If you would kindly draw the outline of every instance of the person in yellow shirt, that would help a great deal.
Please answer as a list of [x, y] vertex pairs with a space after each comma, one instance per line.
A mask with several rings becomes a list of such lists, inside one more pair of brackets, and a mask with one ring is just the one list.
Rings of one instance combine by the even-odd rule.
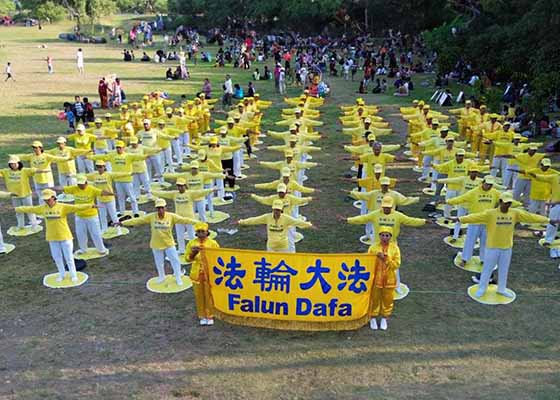
[[[284, 204], [283, 212], [287, 215], [291, 216], [295, 219], [299, 218], [299, 210], [295, 208], [301, 206], [308, 204], [313, 199], [310, 197], [305, 198], [290, 194], [288, 194], [287, 186], [281, 182], [277, 187], [277, 194], [264, 197], [253, 194], [251, 194], [251, 198], [262, 204], [271, 206], [274, 201], [281, 200]], [[289, 252], [295, 252], [296, 232], [296, 227], [292, 225], [289, 229], [288, 241], [289, 239]]]
[[542, 153], [537, 153], [538, 148], [538, 144], [530, 144], [526, 153], [522, 153], [510, 156], [517, 162], [517, 166], [512, 168], [513, 171], [519, 173], [513, 187], [513, 195], [515, 200], [520, 200], [522, 195], [529, 196], [531, 183], [530, 176], [524, 173], [518, 171], [529, 171], [538, 167], [541, 161], [546, 155]]
[[[549, 174], [547, 175], [535, 173], [534, 178], [539, 181], [543, 181], [549, 183], [551, 186], [551, 196], [549, 204], [550, 207], [549, 212], [549, 220], [560, 220], [560, 174]], [[550, 257], [554, 259], [560, 258], [560, 248], [556, 247], [550, 247], [552, 243], [555, 241], [558, 230], [558, 226], [550, 223], [547, 226], [544, 237], [544, 243], [543, 245], [550, 248]]]
[[540, 163], [539, 168], [534, 168], [528, 171], [521, 170], [520, 172], [525, 173], [531, 178], [531, 181], [529, 197], [530, 200], [528, 210], [529, 212], [541, 215], [545, 215], [546, 202], [548, 201], [551, 195], [551, 186], [548, 181], [540, 179], [536, 179], [536, 174], [547, 176], [548, 175], [558, 175], [560, 172], [551, 168], [551, 160], [548, 158], [543, 158]]
[[[500, 192], [494, 188], [495, 182], [495, 177], [488, 175], [483, 178], [482, 184], [460, 195], [447, 200], [447, 204], [459, 206], [469, 214], [479, 213], [496, 207], [500, 196]], [[469, 262], [473, 255], [476, 242], [479, 239], [479, 249], [480, 259], [484, 260], [486, 245], [486, 236], [487, 234], [485, 225], [479, 224], [468, 224], [467, 228], [465, 241], [463, 246], [461, 258], [463, 267]], [[458, 212], [458, 218], [467, 214], [463, 211], [460, 216]], [[457, 221], [456, 226], [462, 225]]]
[[173, 159], [172, 154], [172, 142], [176, 140], [182, 132], [178, 129], [174, 128], [171, 126], [167, 126], [167, 123], [165, 119], [159, 119], [158, 122], [158, 129], [157, 142], [156, 140], [157, 147], [161, 148], [162, 150], [160, 154], [160, 164], [165, 171], [171, 172], [175, 171]]
[[289, 167], [281, 168], [281, 178], [270, 182], [257, 184], [253, 185], [257, 189], [272, 190], [276, 190], [278, 184], [283, 183], [286, 185], [288, 192], [297, 196], [299, 191], [300, 195], [301, 193], [310, 194], [319, 190], [307, 187], [306, 187], [297, 183], [292, 177], [291, 171]]
[[[196, 219], [194, 212], [194, 199], [204, 197], [213, 192], [213, 189], [191, 190], [187, 190], [187, 181], [183, 178], [177, 178], [176, 183], [177, 190], [167, 191], [154, 191], [153, 194], [159, 198], [169, 199], [174, 201], [175, 213], [182, 217], [187, 217], [192, 219]], [[178, 244], [178, 251], [179, 255], [185, 254], [185, 233], [188, 240], [192, 240], [195, 236], [195, 232], [192, 225], [188, 224], [176, 224], [175, 227]]]
[[505, 121], [502, 128], [486, 135], [486, 140], [485, 144], [493, 145], [493, 154], [491, 172], [493, 176], [497, 176], [499, 171], [503, 179], [508, 166], [507, 147], [504, 146], [512, 143], [514, 136], [514, 132], [511, 128], [511, 124], [509, 121]]
[[[103, 127], [103, 122], [101, 118], [96, 118], [94, 121], [95, 127], [88, 129], [89, 133], [96, 137], [93, 148], [95, 154], [105, 154], [114, 148], [108, 144], [110, 140], [114, 144], [114, 139], [118, 137], [118, 132], [114, 129]], [[106, 166], [110, 172], [110, 163]]]
[[[36, 169], [32, 168], [24, 168], [22, 163], [18, 156], [12, 155], [8, 161], [8, 168], [0, 169], [0, 177], [4, 180], [7, 191], [12, 194], [12, 205], [16, 208], [19, 206], [32, 206], [32, 191], [29, 182], [30, 178], [35, 174]], [[23, 213], [16, 212], [17, 225], [17, 229], [21, 230], [25, 229], [25, 219]], [[37, 225], [37, 220], [35, 214], [30, 213], [28, 214], [29, 222], [34, 230]]]
[[[77, 149], [66, 145], [67, 140], [63, 137], [59, 137], [56, 142], [58, 147], [46, 151], [50, 154], [61, 157], [68, 158], [66, 161], [60, 161], [56, 162], [58, 173], [58, 178], [59, 186], [76, 185], [75, 180], [77, 171], [76, 169], [75, 158], [78, 156], [88, 154], [90, 151], [86, 149]], [[58, 197], [58, 201], [63, 201], [62, 194]]]
[[301, 186], [302, 182], [297, 179], [301, 176], [298, 172], [303, 169], [312, 168], [317, 166], [319, 164], [312, 162], [303, 162], [295, 161], [293, 151], [289, 150], [284, 152], [285, 160], [273, 162], [265, 161], [259, 161], [258, 165], [271, 169], [281, 170], [286, 167], [288, 167], [292, 174], [292, 178], [296, 180]]
[[503, 192], [500, 196], [498, 208], [468, 215], [459, 218], [460, 223], [477, 224], [481, 224], [485, 225], [487, 230], [486, 249], [480, 281], [475, 296], [480, 298], [486, 293], [492, 272], [497, 264], [498, 268], [498, 284], [497, 293], [505, 297], [510, 298], [514, 296], [511, 292], [507, 290], [507, 280], [511, 261], [514, 231], [516, 223], [545, 223], [558, 224], [560, 221], [551, 221], [546, 217], [530, 213], [520, 209], [512, 209], [513, 195], [509, 192]]
[[[191, 169], [190, 172], [178, 173], [169, 173], [165, 174], [166, 179], [175, 179], [182, 178], [186, 181], [187, 187], [191, 190], [199, 191], [206, 188], [205, 184], [213, 180], [223, 178], [223, 173], [200, 172], [199, 167], [199, 162], [195, 160], [190, 163], [189, 165]], [[192, 198], [194, 203], [194, 207], [198, 215], [198, 219], [206, 223], [206, 204], [207, 198], [203, 195], [197, 195]], [[214, 211], [212, 207], [210, 212]]]
[[[145, 159], [141, 159], [132, 162], [132, 175], [133, 179], [132, 182], [133, 188], [137, 201], [139, 201], [143, 190], [149, 200], [153, 199], [149, 177], [147, 171], [147, 167]], [[141, 144], [140, 145], [137, 137], [131, 137], [129, 140], [129, 146], [126, 150], [127, 154], [132, 154], [149, 156], [160, 153], [161, 149], [148, 147]]]
[[293, 226], [301, 228], [311, 228], [313, 225], [309, 222], [294, 218], [283, 213], [284, 203], [282, 200], [275, 200], [272, 205], [272, 212], [255, 217], [240, 220], [236, 223], [240, 225], [267, 225], [267, 251], [276, 252], [290, 252], [289, 239], [289, 228]]
[[511, 190], [518, 176], [519, 164], [515, 157], [527, 151], [532, 144], [520, 142], [525, 138], [522, 135], [515, 133], [511, 142], [493, 142], [496, 153], [500, 152], [502, 157], [507, 160], [505, 171], [503, 171], [503, 175], [502, 184], [509, 190]]
[[[431, 221], [424, 219], [411, 217], [399, 212], [394, 209], [394, 202], [393, 198], [389, 196], [385, 196], [382, 200], [381, 209], [366, 214], [348, 218], [345, 220], [349, 224], [367, 224], [368, 222], [372, 223], [374, 232], [380, 232], [381, 227], [386, 226], [391, 227], [393, 231], [391, 240], [397, 243], [401, 225], [417, 227], [425, 225], [427, 223], [431, 223]], [[397, 271], [397, 286], [396, 291], [400, 294], [402, 290], [400, 286], [400, 275]], [[375, 237], [374, 245], [378, 244], [379, 240], [379, 237]]]
[[[361, 215], [372, 212], [381, 208], [382, 201], [385, 196], [389, 196], [393, 199], [395, 207], [413, 204], [419, 202], [419, 197], [407, 197], [396, 191], [390, 189], [391, 183], [391, 179], [387, 177], [382, 177], [380, 180], [381, 189], [375, 189], [371, 191], [364, 192], [352, 191], [348, 195], [357, 200], [361, 200], [366, 203], [366, 212]], [[373, 243], [375, 234], [373, 230], [373, 226], [371, 222], [366, 224], [365, 233], [367, 238]]]
[[364, 169], [363, 174], [361, 178], [369, 177], [373, 175], [373, 166], [376, 164], [381, 164], [383, 167], [383, 171], [385, 171], [386, 165], [396, 160], [396, 157], [392, 155], [383, 152], [383, 146], [381, 142], [376, 142], [371, 149], [374, 151], [359, 156], [359, 160], [364, 164]]
[[[477, 176], [480, 171], [480, 166], [473, 164], [468, 167], [468, 175], [449, 178], [441, 178], [437, 180], [438, 183], [443, 184], [447, 184], [447, 189], [455, 191], [455, 195], [448, 197], [446, 195], [446, 202], [471, 190], [480, 186], [483, 180]], [[454, 226], [453, 233], [451, 240], [451, 244], [457, 241], [459, 237], [461, 229], [461, 224], [457, 222]], [[466, 207], [459, 205], [457, 211], [457, 217], [467, 215], [468, 211]], [[487, 181], [489, 181], [489, 177]]]
[[[159, 133], [157, 129], [152, 128], [151, 120], [147, 118], [143, 120], [143, 130], [137, 132], [137, 136], [142, 145], [152, 148], [158, 148], [157, 140]], [[162, 178], [163, 170], [161, 163], [159, 152], [147, 157], [146, 161], [147, 167], [147, 172], [150, 180], [158, 180]]]
[[117, 195], [119, 214], [119, 218], [123, 216], [126, 210], [126, 204], [125, 200], [128, 196], [130, 200], [132, 211], [135, 217], [139, 216], [139, 211], [137, 199], [134, 192], [132, 183], [133, 177], [133, 163], [136, 161], [143, 161], [149, 156], [144, 154], [130, 154], [125, 151], [125, 143], [119, 140], [115, 142], [116, 152], [91, 156], [95, 161], [100, 160], [108, 161], [112, 163], [113, 172], [118, 173], [118, 177], [115, 177], [114, 181]]
[[369, 246], [368, 253], [376, 255], [370, 309], [370, 327], [373, 331], [378, 329], [377, 318], [381, 316], [379, 327], [385, 331], [388, 327], [387, 319], [391, 316], [394, 306], [394, 292], [397, 287], [397, 272], [401, 263], [401, 259], [400, 250], [397, 243], [392, 240], [392, 228], [388, 226], [381, 226], [378, 234], [379, 238], [374, 245]]
[[[84, 254], [88, 249], [88, 232], [99, 254], [104, 256], [109, 253], [102, 240], [97, 208], [90, 208], [86, 210], [75, 212], [75, 226], [79, 249], [76, 254]], [[73, 186], [68, 186], [63, 188], [64, 193], [70, 194], [74, 196], [75, 204], [83, 204], [94, 205], [99, 197], [112, 195], [112, 191], [102, 190], [88, 184], [87, 176], [80, 173], [77, 177], [77, 185]]]
[[126, 176], [126, 173], [109, 172], [106, 171], [106, 163], [102, 160], [96, 160], [95, 165], [97, 172], [86, 175], [87, 181], [91, 183], [93, 187], [103, 191], [107, 195], [101, 195], [97, 197], [97, 202], [100, 222], [101, 232], [102, 236], [108, 228], [108, 217], [117, 230], [117, 235], [122, 235], [121, 230], [118, 224], [119, 220], [118, 219], [116, 207], [115, 197], [113, 193], [113, 179], [116, 177]]
[[54, 182], [51, 167], [51, 163], [61, 161], [67, 161], [69, 157], [60, 157], [44, 152], [43, 145], [40, 141], [33, 141], [32, 144], [33, 154], [24, 154], [18, 155], [21, 161], [28, 161], [31, 167], [36, 170], [33, 176], [34, 187], [38, 198], [41, 199], [40, 193], [45, 189], [54, 186]]
[[22, 206], [16, 207], [16, 212], [21, 213], [32, 213], [44, 217], [45, 221], [46, 239], [49, 244], [51, 255], [57, 267], [59, 274], [57, 278], [57, 282], [61, 282], [64, 278], [65, 274], [65, 265], [68, 266], [71, 276], [72, 282], [78, 282], [73, 252], [73, 237], [67, 222], [67, 215], [71, 213], [79, 212], [88, 210], [96, 206], [92, 204], [79, 204], [73, 205], [57, 203], [56, 196], [56, 192], [50, 189], [44, 189], [41, 193], [41, 197], [45, 204], [34, 206]]
[[192, 262], [190, 276], [193, 283], [193, 289], [195, 298], [197, 313], [200, 325], [214, 325], [212, 299], [210, 289], [209, 275], [201, 260], [201, 252], [206, 248], [220, 248], [219, 244], [214, 240], [209, 237], [209, 233], [208, 224], [200, 222], [194, 225], [196, 237], [192, 239], [188, 242], [186, 250], [187, 260]]
[[171, 264], [177, 285], [183, 286], [181, 266], [174, 239], [172, 229], [177, 224], [195, 224], [199, 221], [187, 217], [183, 217], [166, 211], [166, 201], [163, 199], [157, 199], [155, 203], [156, 212], [150, 213], [143, 216], [127, 220], [121, 223], [128, 227], [144, 225], [150, 225], [151, 233], [150, 247], [152, 251], [158, 275], [157, 283], [162, 283], [165, 279], [164, 259], [167, 257]]
[[[76, 132], [68, 136], [68, 140], [73, 142], [76, 149], [86, 150], [93, 151], [94, 144], [97, 139], [94, 135], [87, 133], [84, 124], [78, 124], [76, 128]], [[84, 155], [79, 155], [76, 159], [79, 174], [80, 173], [90, 173], [94, 171], [93, 162]]]
[[[0, 255], [5, 254], [6, 254], [10, 251], [14, 249], [9, 247], [14, 245], [5, 244], [3, 237], [1, 226], [0, 227]], [[8, 192], [6, 192], [0, 191], [0, 199], [6, 198], [10, 198], [12, 194]]]

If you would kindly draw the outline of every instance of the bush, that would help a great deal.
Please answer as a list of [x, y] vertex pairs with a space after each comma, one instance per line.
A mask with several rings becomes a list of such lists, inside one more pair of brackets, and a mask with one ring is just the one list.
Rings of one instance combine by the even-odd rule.
[[0, 16], [6, 15], [11, 13], [15, 11], [15, 5], [13, 1], [11, 0], [0, 0]]
[[59, 21], [63, 19], [67, 16], [67, 11], [63, 6], [56, 4], [52, 1], [48, 1], [38, 6], [34, 14], [35, 14], [36, 18], [42, 21], [54, 22]]

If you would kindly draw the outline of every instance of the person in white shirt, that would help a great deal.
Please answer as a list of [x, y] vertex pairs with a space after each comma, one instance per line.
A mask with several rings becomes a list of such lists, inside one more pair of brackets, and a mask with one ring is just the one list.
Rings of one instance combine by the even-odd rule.
[[5, 70], [6, 77], [5, 82], [11, 79], [15, 82], [15, 80], [12, 73], [11, 63], [9, 62], [8, 61]]
[[76, 56], [77, 68], [80, 74], [84, 74], [85, 73], [84, 66], [84, 58], [83, 53], [81, 48], [79, 48], [76, 54]]
[[233, 85], [230, 74], [226, 74], [226, 79], [223, 86], [224, 90], [223, 103], [224, 108], [226, 106], [231, 107], [232, 103], [233, 89]]

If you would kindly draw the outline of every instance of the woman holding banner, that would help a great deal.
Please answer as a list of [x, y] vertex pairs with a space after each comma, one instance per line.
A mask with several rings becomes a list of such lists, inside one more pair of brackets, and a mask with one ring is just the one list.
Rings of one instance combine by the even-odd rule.
[[387, 320], [392, 313], [394, 305], [394, 291], [397, 286], [397, 276], [396, 272], [400, 266], [401, 261], [400, 250], [396, 242], [391, 240], [393, 232], [392, 228], [387, 226], [381, 226], [379, 229], [379, 241], [373, 245], [369, 247], [368, 252], [376, 255], [374, 270], [374, 278], [371, 299], [370, 315], [371, 313], [370, 327], [373, 331], [378, 329], [377, 318], [381, 317], [379, 327], [382, 331], [388, 329]]
[[208, 280], [208, 274], [204, 269], [201, 260], [201, 249], [206, 248], [220, 248], [219, 244], [214, 240], [209, 238], [208, 223], [200, 222], [194, 225], [196, 237], [188, 242], [185, 253], [187, 261], [192, 262], [190, 277], [193, 283], [194, 293], [196, 303], [197, 313], [201, 325], [214, 325], [210, 287]]

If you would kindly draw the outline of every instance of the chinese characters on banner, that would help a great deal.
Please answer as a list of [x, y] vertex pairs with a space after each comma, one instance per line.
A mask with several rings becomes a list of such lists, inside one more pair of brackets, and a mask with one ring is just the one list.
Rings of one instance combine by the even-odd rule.
[[[305, 329], [297, 326], [299, 322], [312, 323], [311, 329], [350, 329], [359, 327], [369, 320], [368, 315], [375, 257], [367, 254], [270, 253], [266, 252], [218, 248], [220, 249], [205, 249], [203, 258], [206, 263], [214, 306], [220, 317], [230, 316], [235, 318], [223, 318], [231, 322], [257, 326], [266, 326], [283, 329]], [[258, 319], [275, 321], [269, 324], [257, 322]], [[326, 323], [323, 327], [316, 325]]]

